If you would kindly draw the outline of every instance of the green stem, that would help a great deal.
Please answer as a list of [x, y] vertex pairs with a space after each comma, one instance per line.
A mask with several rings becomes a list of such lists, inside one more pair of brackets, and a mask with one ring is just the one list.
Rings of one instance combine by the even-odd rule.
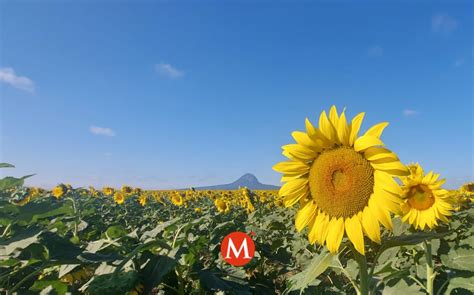
[[362, 295], [368, 295], [369, 293], [369, 277], [368, 272], [367, 261], [365, 255], [361, 255], [357, 250], [353, 249], [352, 250], [353, 254], [357, 263], [358, 263], [359, 269], [359, 294]]
[[427, 292], [429, 295], [433, 295], [433, 285], [435, 276], [433, 264], [432, 253], [431, 241], [424, 241], [425, 252], [426, 264], [426, 280], [427, 280], [426, 284], [426, 288]]

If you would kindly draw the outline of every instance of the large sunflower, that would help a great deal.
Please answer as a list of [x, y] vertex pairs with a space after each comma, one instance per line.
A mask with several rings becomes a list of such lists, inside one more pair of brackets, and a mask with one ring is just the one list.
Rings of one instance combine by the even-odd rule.
[[447, 190], [441, 188], [445, 181], [444, 179], [438, 180], [440, 175], [436, 174], [431, 171], [425, 175], [421, 166], [417, 163], [408, 166], [411, 175], [405, 177], [401, 177], [403, 193], [403, 201], [401, 208], [402, 220], [412, 225], [417, 229], [424, 230], [426, 226], [432, 229], [438, 225], [438, 219], [447, 222], [447, 216], [450, 216], [453, 209], [452, 200]]
[[290, 207], [300, 201], [300, 206], [295, 222], [297, 230], [301, 231], [304, 227], [309, 226], [308, 238], [310, 243], [317, 242], [322, 245], [326, 244], [330, 252], [337, 253], [345, 232], [357, 251], [364, 255], [364, 233], [373, 241], [380, 243], [380, 223], [389, 229], [393, 228], [390, 213], [399, 211], [401, 189], [392, 177], [408, 175], [407, 168], [401, 163], [396, 155], [384, 147], [380, 137], [388, 123], [384, 122], [375, 125], [359, 138], [358, 133], [365, 113], [358, 114], [348, 124], [344, 111], [339, 115], [334, 105], [327, 116], [324, 110], [319, 117], [319, 128], [314, 127], [306, 118], [306, 132], [295, 131], [291, 134], [297, 143], [283, 146], [283, 155], [289, 158], [289, 161], [278, 163], [272, 168], [283, 174], [281, 181], [286, 182], [279, 191], [286, 207]]

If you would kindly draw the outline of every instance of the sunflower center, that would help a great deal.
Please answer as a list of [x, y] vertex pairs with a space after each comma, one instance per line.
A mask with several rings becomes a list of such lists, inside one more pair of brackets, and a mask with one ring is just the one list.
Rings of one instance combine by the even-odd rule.
[[412, 208], [414, 208], [420, 210], [425, 210], [431, 208], [435, 201], [434, 197], [430, 189], [425, 185], [420, 184], [411, 188], [410, 189], [407, 196], [408, 196], [408, 202]]
[[325, 151], [318, 156], [311, 165], [309, 176], [309, 184], [311, 195], [317, 206], [331, 217], [350, 217], [364, 209], [373, 191], [374, 183], [374, 171], [369, 162], [360, 154], [348, 147], [338, 147], [333, 149]]

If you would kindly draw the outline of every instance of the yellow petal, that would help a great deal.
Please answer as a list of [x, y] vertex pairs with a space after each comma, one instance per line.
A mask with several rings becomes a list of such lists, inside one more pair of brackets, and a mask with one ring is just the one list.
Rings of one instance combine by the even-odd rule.
[[350, 131], [346, 120], [345, 114], [343, 111], [338, 121], [337, 130], [338, 137], [340, 142], [344, 145], [348, 146], [349, 144]]
[[291, 175], [286, 175], [286, 174], [282, 176], [280, 182], [284, 183], [285, 182], [286, 182], [300, 178], [307, 178], [307, 173], [303, 174]]
[[338, 126], [338, 121], [339, 119], [336, 106], [334, 105], [332, 106], [331, 107], [329, 113], [329, 119], [335, 128], [336, 127]]
[[327, 112], [323, 111], [320, 116], [319, 123], [319, 128], [324, 136], [330, 140], [332, 142], [337, 142], [337, 134], [335, 129], [333, 125], [327, 117], [326, 113]]
[[286, 183], [280, 188], [279, 193], [280, 196], [283, 196], [291, 194], [295, 192], [298, 192], [302, 190], [302, 188], [307, 187], [308, 181], [308, 179], [304, 178], [300, 179], [297, 179], [290, 181]]
[[401, 163], [402, 162], [396, 161], [392, 161], [394, 162], [382, 163], [379, 164], [371, 162], [371, 166], [376, 170], [381, 170], [387, 172], [387, 173], [399, 176], [406, 176], [410, 174], [410, 173], [406, 166]]
[[314, 159], [317, 155], [317, 153], [308, 148], [298, 144], [289, 144], [282, 147], [284, 151], [288, 152], [289, 154], [294, 156], [300, 159], [309, 161]]
[[379, 170], [375, 170], [374, 173], [375, 185], [373, 186], [382, 188], [384, 190], [395, 193], [395, 194], [400, 195], [402, 194], [402, 190], [398, 183], [394, 180], [392, 176], [384, 172]]
[[355, 116], [352, 120], [350, 128], [350, 132], [349, 145], [352, 146], [353, 146], [356, 139], [362, 123], [365, 113], [363, 112]]
[[304, 229], [303, 228], [307, 226], [313, 216], [315, 215], [317, 207], [313, 201], [308, 201], [305, 205], [301, 207], [299, 211], [297, 212], [295, 220], [295, 225], [298, 232], [299, 232]]
[[365, 207], [363, 211], [362, 222], [363, 227], [368, 237], [373, 241], [379, 244], [381, 243], [380, 234], [380, 229], [379, 224], [375, 216], [373, 216], [369, 208]]
[[295, 140], [298, 144], [303, 146], [316, 152], [319, 152], [323, 149], [314, 142], [308, 135], [307, 133], [298, 131], [294, 131], [296, 132], [292, 132], [292, 135]]
[[311, 233], [314, 237], [316, 242], [317, 242], [321, 245], [324, 245], [329, 229], [329, 219], [328, 215], [320, 212], [317, 217], [312, 228], [311, 229]]
[[273, 166], [273, 169], [278, 172], [286, 174], [300, 174], [309, 172], [310, 167], [306, 164], [298, 161], [287, 161], [285, 162], [281, 162]]
[[364, 136], [357, 138], [354, 144], [354, 150], [358, 152], [363, 151], [369, 148], [376, 146], [382, 146], [384, 145], [382, 141], [378, 138], [377, 137], [364, 135]]
[[339, 249], [340, 243], [341, 243], [344, 232], [344, 224], [342, 216], [341, 218], [337, 219], [336, 218], [332, 218], [328, 226], [328, 232], [326, 240], [327, 247], [330, 252], [334, 254], [336, 254]]
[[384, 159], [398, 160], [398, 157], [392, 152], [386, 148], [384, 147], [372, 147], [365, 150], [364, 155], [365, 158], [370, 161], [375, 161], [379, 160]]
[[348, 237], [350, 241], [351, 241], [355, 248], [360, 254], [365, 255], [364, 242], [362, 227], [359, 220], [357, 216], [356, 215], [354, 216], [346, 219], [345, 222], [345, 230]]
[[389, 213], [388, 210], [378, 205], [375, 198], [371, 196], [369, 200], [369, 206], [368, 206], [373, 216], [375, 216], [379, 222], [387, 228], [387, 229], [392, 230], [393, 227], [391, 218]]
[[283, 198], [283, 202], [285, 207], [290, 207], [294, 205], [299, 201], [305, 198], [309, 195], [309, 189], [307, 188], [305, 188], [300, 191], [295, 192], [284, 196]]
[[378, 138], [382, 135], [383, 130], [387, 127], [389, 123], [387, 122], [382, 122], [372, 126], [369, 130], [368, 129], [364, 135], [365, 136], [372, 136]]
[[316, 129], [313, 124], [312, 124], [308, 118], [306, 118], [305, 121], [305, 125], [308, 136], [312, 137], [313, 136], [316, 134]]

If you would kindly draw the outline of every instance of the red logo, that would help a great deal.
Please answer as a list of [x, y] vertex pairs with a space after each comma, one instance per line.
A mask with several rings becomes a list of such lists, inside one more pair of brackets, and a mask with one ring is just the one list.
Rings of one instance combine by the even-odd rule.
[[226, 236], [223, 240], [221, 244], [221, 254], [224, 260], [230, 264], [234, 266], [242, 266], [250, 262], [254, 256], [255, 250], [255, 246], [253, 241], [250, 236], [243, 232], [232, 232]]

